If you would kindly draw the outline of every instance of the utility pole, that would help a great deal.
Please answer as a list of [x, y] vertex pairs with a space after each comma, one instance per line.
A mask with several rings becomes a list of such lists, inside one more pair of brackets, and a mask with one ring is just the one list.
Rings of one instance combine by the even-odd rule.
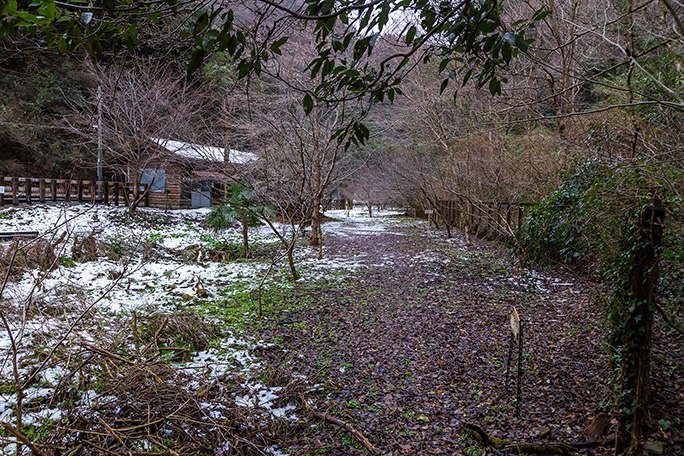
[[102, 90], [100, 85], [98, 85], [98, 90], [97, 94], [98, 100], [98, 146], [97, 169], [98, 195], [100, 195], [102, 190], [103, 173], [102, 166], [102, 103]]

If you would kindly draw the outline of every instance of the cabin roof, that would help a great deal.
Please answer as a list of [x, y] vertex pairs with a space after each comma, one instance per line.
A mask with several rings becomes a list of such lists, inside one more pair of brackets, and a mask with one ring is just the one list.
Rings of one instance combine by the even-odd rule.
[[224, 148], [195, 144], [167, 139], [155, 138], [149, 138], [154, 142], [171, 152], [183, 158], [205, 160], [217, 162], [227, 162], [233, 164], [245, 164], [258, 159], [257, 155], [253, 153], [230, 149], [227, 155]]

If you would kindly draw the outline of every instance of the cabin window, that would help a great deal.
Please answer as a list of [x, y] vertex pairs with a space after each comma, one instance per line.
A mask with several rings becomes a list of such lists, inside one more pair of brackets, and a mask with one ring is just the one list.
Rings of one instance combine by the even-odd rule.
[[148, 169], [143, 171], [141, 178], [141, 184], [146, 184], [150, 187], [150, 191], [160, 192], [165, 190], [165, 182], [166, 174], [165, 170], [153, 169]]

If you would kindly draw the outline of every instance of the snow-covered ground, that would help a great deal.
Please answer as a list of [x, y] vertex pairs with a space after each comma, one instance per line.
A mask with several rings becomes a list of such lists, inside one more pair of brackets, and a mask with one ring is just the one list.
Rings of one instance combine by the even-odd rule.
[[[222, 243], [241, 245], [241, 233], [238, 228], [216, 233], [206, 228], [207, 209], [166, 211], [141, 207], [133, 217], [129, 215], [126, 208], [88, 205], [34, 205], [0, 210], [0, 231], [38, 231], [41, 237], [54, 245], [56, 260], [53, 270], [25, 269], [17, 281], [8, 281], [2, 289], [2, 311], [10, 329], [0, 328], [0, 378], [4, 379], [0, 389], [0, 421], [15, 422], [13, 408], [17, 402], [14, 387], [13, 346], [17, 349], [18, 375], [23, 382], [35, 368], [40, 368], [40, 383], [25, 390], [25, 401], [51, 397], [66, 370], [57, 363], [49, 361], [43, 365], [40, 357], [35, 356], [35, 350], [49, 351], [61, 344], [99, 343], [102, 334], [112, 330], [110, 322], [130, 318], [133, 312], [181, 311], [197, 299], [229, 298], [231, 294], [253, 290], [269, 268], [268, 258], [248, 261], [214, 261], [198, 253]], [[260, 342], [227, 337], [215, 346], [192, 354], [191, 361], [183, 364], [183, 372], [220, 375], [229, 370], [243, 372], [243, 393], [234, 395], [235, 404], [244, 407], [257, 407], [279, 417], [289, 417], [295, 406], [274, 407], [279, 388], [268, 387], [253, 379], [252, 374], [260, 362], [249, 351]], [[336, 219], [323, 225], [324, 232], [344, 236], [370, 235], [391, 230], [399, 223], [387, 217], [396, 213], [387, 211], [370, 218], [360, 209], [349, 212], [329, 211], [325, 214]], [[366, 267], [360, 259], [333, 253], [318, 261], [318, 250], [301, 244], [295, 251], [298, 268], [304, 281], [314, 280], [333, 271], [336, 277]], [[63, 410], [53, 407], [25, 413], [23, 423], [28, 424], [59, 419]], [[98, 247], [97, 258], [90, 261], [77, 261], [74, 248], [90, 235]], [[252, 245], [277, 245], [277, 238], [266, 226], [250, 229]], [[87, 389], [73, 406], [83, 408], [116, 399]], [[0, 243], [5, 271], [10, 258], [12, 242]], [[288, 274], [282, 261], [271, 274], [276, 277]], [[190, 390], [200, 387], [200, 383], [190, 381], [184, 387]], [[220, 414], [220, 410], [207, 405], [210, 414]]]
[[[77, 205], [34, 205], [0, 210], [0, 231], [38, 231], [42, 238], [55, 245], [55, 267], [48, 271], [25, 267], [20, 275], [7, 282], [1, 289], [0, 312], [8, 325], [0, 327], [0, 421], [16, 421], [13, 408], [16, 404], [13, 347], [16, 351], [19, 380], [24, 383], [35, 369], [39, 369], [39, 381], [26, 385], [24, 402], [52, 398], [60, 380], [71, 369], [52, 359], [52, 352], [61, 346], [98, 345], [111, 338], [114, 331], [130, 331], [124, 323], [139, 315], [183, 313], [207, 303], [225, 302], [235, 295], [253, 292], [269, 268], [269, 256], [277, 252], [278, 238], [265, 226], [249, 229], [252, 246], [267, 247], [270, 253], [254, 260], [220, 261], [206, 252], [224, 244], [242, 245], [241, 232], [238, 227], [217, 233], [208, 229], [205, 222], [208, 209], [167, 211], [142, 208], [132, 217], [124, 207]], [[413, 224], [426, 235], [443, 242], [420, 254], [408, 253], [406, 257], [376, 255], [372, 262], [365, 252], [328, 251], [324, 241], [324, 260], [318, 260], [318, 251], [303, 240], [295, 250], [296, 265], [303, 281], [315, 281], [321, 278], [342, 278], [362, 268], [393, 268], [398, 262], [433, 271], [436, 278], [455, 281], [443, 272], [446, 266], [469, 261], [483, 252], [465, 246], [463, 239], [443, 239], [443, 233], [428, 232], [426, 222], [394, 217], [399, 212], [383, 210], [370, 218], [363, 208], [350, 211], [327, 211], [325, 215], [333, 219], [323, 225], [323, 234], [344, 237], [388, 235], [405, 236], [405, 224]], [[177, 385], [195, 395], [209, 380], [235, 374], [239, 379], [237, 391], [232, 394], [232, 406], [249, 408], [274, 417], [293, 419], [295, 406], [278, 401], [281, 388], [263, 384], [256, 374], [265, 367], [254, 353], [254, 348], [266, 346], [261, 342], [226, 334], [205, 349], [193, 352], [176, 368], [183, 374]], [[573, 284], [521, 268], [513, 268], [508, 281], [522, 290], [532, 289], [548, 293], [559, 286], [570, 290]], [[71, 407], [86, 413], [93, 407], [116, 403], [117, 397], [85, 387]], [[22, 422], [38, 426], [48, 420], [58, 420], [64, 411], [56, 405], [28, 410]], [[269, 287], [292, 287], [285, 262], [281, 261], [270, 273]], [[74, 247], [90, 236], [97, 246], [96, 258], [79, 262]], [[208, 419], [221, 420], [226, 404], [202, 402]], [[12, 254], [10, 241], [0, 243], [0, 272], [5, 273]], [[256, 310], [248, 310], [243, 319], [256, 318]], [[122, 339], [133, 350], [132, 337]], [[274, 454], [283, 454], [275, 447], [265, 449]], [[79, 382], [78, 373], [70, 381]]]

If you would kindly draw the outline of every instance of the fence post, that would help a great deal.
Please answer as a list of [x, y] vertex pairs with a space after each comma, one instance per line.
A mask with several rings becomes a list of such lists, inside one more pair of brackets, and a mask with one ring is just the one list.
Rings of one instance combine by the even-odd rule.
[[32, 188], [32, 179], [30, 178], [26, 178], [24, 187], [26, 204], [29, 205], [31, 204]]
[[104, 181], [103, 184], [103, 202], [105, 205], [109, 205], [109, 183], [108, 181]]
[[71, 196], [71, 186], [72, 182], [71, 179], [66, 179], [65, 182], [65, 202], [70, 202]]
[[97, 200], [97, 186], [96, 181], [91, 179], [91, 183], [90, 187], [91, 193], [91, 204], [95, 204]]
[[119, 181], [116, 181], [114, 184], [114, 205], [117, 206], [119, 205], [119, 199], [120, 185]]
[[55, 178], [51, 179], [51, 198], [53, 202], [57, 202], [57, 182]]
[[79, 179], [77, 185], [77, 199], [79, 203], [82, 203], [83, 201], [83, 183], [82, 179]]
[[45, 180], [46, 179], [42, 178], [39, 181], [39, 199], [40, 203], [45, 203], [45, 196], [46, 198], [45, 189]]

